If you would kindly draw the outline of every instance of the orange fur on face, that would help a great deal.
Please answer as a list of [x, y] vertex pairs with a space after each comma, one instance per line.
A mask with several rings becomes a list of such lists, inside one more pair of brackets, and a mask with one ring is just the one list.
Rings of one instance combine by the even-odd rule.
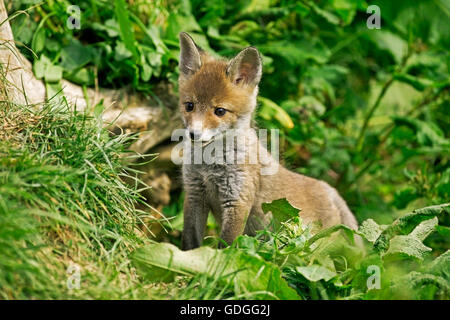
[[[254, 108], [254, 87], [236, 84], [232, 83], [226, 72], [227, 62], [223, 60], [216, 60], [203, 53], [202, 58], [203, 63], [200, 69], [194, 75], [187, 77], [180, 77], [179, 85], [180, 99], [180, 107], [186, 126], [191, 125], [193, 121], [202, 121], [204, 129], [212, 129], [220, 127], [224, 128], [232, 128], [241, 117], [250, 116]], [[220, 117], [215, 114], [214, 110], [219, 107], [227, 110], [226, 114]], [[194, 103], [194, 110], [190, 112], [185, 111], [185, 102], [190, 102]]]

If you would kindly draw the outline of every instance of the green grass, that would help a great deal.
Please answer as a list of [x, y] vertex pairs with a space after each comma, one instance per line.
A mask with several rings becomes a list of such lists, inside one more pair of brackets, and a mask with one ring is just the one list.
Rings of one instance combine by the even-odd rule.
[[[110, 138], [106, 129], [102, 129], [96, 119], [74, 111], [65, 104], [50, 103], [34, 108], [19, 106], [3, 101], [0, 106], [0, 204], [0, 298], [7, 299], [87, 298], [100, 299], [123, 298], [150, 298], [148, 291], [137, 279], [127, 257], [131, 250], [148, 242], [138, 227], [141, 217], [146, 214], [135, 209], [135, 205], [140, 198], [136, 189], [124, 184], [121, 178], [127, 174], [119, 156], [133, 138], [125, 135]], [[81, 289], [68, 290], [66, 283], [69, 276], [67, 269], [73, 263], [81, 267]]]

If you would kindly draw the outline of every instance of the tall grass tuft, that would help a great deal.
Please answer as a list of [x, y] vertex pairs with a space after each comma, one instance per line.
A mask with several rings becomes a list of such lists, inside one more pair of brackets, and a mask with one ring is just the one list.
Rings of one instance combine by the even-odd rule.
[[[139, 230], [140, 219], [145, 213], [136, 209], [135, 204], [141, 200], [137, 189], [125, 184], [122, 179], [128, 175], [121, 156], [134, 137], [125, 135], [112, 137], [99, 124], [97, 119], [76, 111], [63, 102], [51, 102], [37, 108], [16, 105], [3, 100], [0, 104], [0, 299], [17, 299], [88, 298], [99, 299], [128, 298], [151, 298], [146, 286], [139, 282], [128, 260], [128, 255], [131, 250], [147, 242]], [[79, 270], [79, 289], [73, 279], [73, 270]], [[67, 286], [68, 280], [73, 286]]]

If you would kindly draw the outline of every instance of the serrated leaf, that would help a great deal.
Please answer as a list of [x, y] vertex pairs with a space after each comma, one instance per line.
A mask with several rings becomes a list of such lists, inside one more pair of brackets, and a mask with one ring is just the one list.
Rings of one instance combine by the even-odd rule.
[[428, 271], [429, 272], [436, 275], [441, 276], [449, 281], [450, 281], [450, 250], [447, 250], [446, 252], [442, 254], [431, 263], [428, 268], [427, 267]]
[[439, 218], [435, 217], [434, 218], [427, 220], [424, 221], [417, 226], [409, 235], [417, 238], [422, 241], [426, 239], [434, 230], [435, 232], [435, 228], [438, 224], [438, 219]]
[[408, 234], [421, 223], [421, 222], [443, 214], [450, 208], [450, 204], [443, 204], [441, 205], [432, 206], [414, 210], [413, 212], [405, 215], [397, 219], [389, 226], [383, 231], [374, 244], [374, 248], [379, 251], [386, 251], [389, 247], [389, 242], [394, 236], [399, 235], [404, 235]]
[[424, 245], [421, 240], [413, 236], [409, 235], [399, 235], [390, 239], [389, 248], [386, 252], [384, 256], [387, 257], [391, 257], [395, 255], [398, 255], [402, 257], [415, 258], [419, 260], [423, 260], [423, 259], [428, 252], [432, 251], [432, 249]]
[[361, 225], [358, 230], [358, 234], [362, 236], [367, 240], [372, 243], [374, 243], [378, 238], [384, 229], [373, 220], [371, 219], [366, 219]]
[[304, 266], [306, 267], [299, 266], [294, 269], [310, 281], [316, 282], [322, 280], [328, 281], [337, 275], [336, 272], [330, 270], [320, 265], [313, 265], [309, 266]]
[[259, 115], [263, 118], [267, 120], [275, 119], [284, 127], [288, 129], [292, 129], [294, 127], [294, 123], [288, 113], [277, 104], [271, 100], [267, 98], [262, 97], [258, 97], [258, 101], [262, 104], [259, 110]]
[[281, 198], [283, 199], [278, 199], [273, 201], [269, 203], [262, 203], [262, 209], [265, 214], [271, 212], [273, 217], [278, 224], [286, 221], [294, 217], [298, 217], [298, 215], [301, 210], [292, 206], [287, 200], [286, 198]]

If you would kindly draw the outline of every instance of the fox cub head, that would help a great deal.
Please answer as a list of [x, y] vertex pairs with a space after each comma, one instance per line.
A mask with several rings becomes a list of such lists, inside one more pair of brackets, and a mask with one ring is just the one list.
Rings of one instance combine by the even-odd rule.
[[260, 55], [256, 48], [250, 47], [243, 49], [236, 57], [229, 61], [215, 59], [199, 48], [187, 33], [182, 32], [179, 36], [181, 49], [179, 67], [180, 71], [179, 82], [180, 106], [183, 120], [191, 139], [206, 142], [219, 136], [229, 129], [246, 129], [250, 127], [252, 113], [256, 105], [256, 98], [258, 91], [258, 86], [262, 73], [262, 63]]

